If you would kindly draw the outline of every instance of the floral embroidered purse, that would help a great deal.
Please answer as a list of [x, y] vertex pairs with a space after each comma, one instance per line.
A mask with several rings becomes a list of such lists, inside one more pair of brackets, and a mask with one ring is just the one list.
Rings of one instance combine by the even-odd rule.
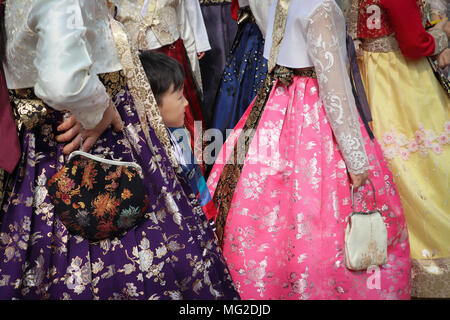
[[353, 270], [364, 270], [371, 266], [377, 266], [387, 263], [387, 230], [381, 212], [376, 208], [375, 197], [375, 190], [372, 182], [369, 178], [369, 181], [372, 186], [374, 194], [374, 210], [365, 212], [355, 212], [353, 202], [354, 191], [352, 185], [352, 212], [349, 219], [345, 233], [345, 263], [348, 269]]
[[55, 207], [55, 212], [71, 234], [81, 236], [93, 242], [122, 235], [135, 226], [142, 218], [149, 204], [142, 179], [142, 168], [134, 162], [124, 162], [106, 159], [80, 151], [74, 151], [69, 157], [67, 164], [50, 179], [48, 183], [50, 199]]

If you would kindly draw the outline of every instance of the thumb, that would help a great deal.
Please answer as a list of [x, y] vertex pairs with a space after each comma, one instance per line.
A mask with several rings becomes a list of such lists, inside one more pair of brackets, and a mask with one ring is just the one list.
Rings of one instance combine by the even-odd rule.
[[119, 131], [123, 130], [124, 124], [122, 120], [120, 115], [116, 109], [115, 107], [114, 109], [114, 114], [113, 119], [111, 123], [114, 131]]

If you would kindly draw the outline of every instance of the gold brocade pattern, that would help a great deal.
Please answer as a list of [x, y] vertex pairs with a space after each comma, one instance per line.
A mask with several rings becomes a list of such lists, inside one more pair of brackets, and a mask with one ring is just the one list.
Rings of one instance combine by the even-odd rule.
[[51, 110], [42, 100], [35, 96], [34, 91], [32, 88], [9, 90], [9, 95], [12, 108], [15, 119], [16, 125], [19, 132], [23, 126], [29, 130], [38, 125], [42, 123], [46, 116]]
[[358, 8], [359, 4], [359, 0], [351, 0], [350, 4], [348, 8], [347, 7], [343, 8], [343, 11], [346, 18], [347, 28], [347, 32], [352, 38], [354, 40], [358, 38], [358, 32], [357, 34], [358, 26], [359, 13]]
[[420, 260], [412, 259], [412, 283], [411, 296], [418, 298], [450, 298], [450, 258], [446, 258], [444, 259], [440, 259]]
[[[304, 77], [310, 78], [317, 79], [317, 75], [314, 67], [310, 67], [308, 68], [304, 68], [294, 69], [293, 72], [295, 76]], [[277, 78], [281, 81], [283, 80], [278, 76]], [[289, 69], [288, 67], [287, 69]]]
[[154, 34], [160, 43], [172, 43], [176, 41], [172, 35], [170, 31], [169, 24], [168, 26], [169, 21], [177, 21], [176, 8], [179, 1], [170, 1], [163, 7], [158, 7], [150, 1], [149, 9], [149, 13], [144, 20], [146, 21], [147, 27], [151, 27]]
[[177, 40], [173, 33], [178, 27], [173, 27], [172, 23], [178, 21], [177, 10], [180, 0], [150, 1], [144, 18], [141, 14], [141, 11], [144, 6], [144, 0], [139, 0], [135, 1], [125, 1], [117, 2], [118, 8], [118, 20], [123, 23], [127, 30], [134, 30], [129, 33], [132, 47], [141, 50], [147, 50], [149, 46], [147, 42], [147, 32], [150, 28], [158, 42], [163, 46], [171, 44]]
[[368, 39], [364, 39], [361, 46], [363, 50], [370, 52], [391, 52], [400, 50], [400, 48], [398, 42], [395, 37], [395, 35], [391, 34], [393, 35], [390, 35], [378, 38]]
[[276, 11], [277, 12], [275, 17], [273, 29], [272, 41], [272, 45], [269, 58], [268, 65], [268, 73], [272, 72], [276, 65], [281, 45], [282, 40], [284, 36], [284, 33], [286, 24], [288, 9], [290, 4], [290, 0], [278, 0]]
[[128, 87], [133, 98], [145, 136], [151, 146], [151, 141], [148, 130], [149, 125], [153, 128], [172, 164], [175, 168], [179, 167], [172, 148], [166, 127], [163, 121], [146, 75], [139, 59], [138, 55], [130, 45], [128, 41], [128, 37], [120, 23], [115, 20], [111, 19], [111, 26], [112, 32], [127, 81]]
[[[24, 126], [27, 130], [31, 130], [44, 122], [47, 115], [53, 112], [52, 108], [44, 103], [40, 98], [35, 95], [33, 88], [26, 88], [24, 89], [19, 89], [9, 90], [9, 95], [11, 104], [15, 118], [16, 125], [19, 132]], [[105, 86], [107, 93], [112, 97], [116, 96], [122, 89], [125, 83], [125, 79], [122, 71], [118, 71], [114, 72], [97, 75]]]
[[119, 71], [108, 73], [99, 74], [98, 77], [105, 87], [106, 90], [110, 97], [115, 97], [126, 85], [126, 79], [124, 74], [122, 70], [119, 70]]

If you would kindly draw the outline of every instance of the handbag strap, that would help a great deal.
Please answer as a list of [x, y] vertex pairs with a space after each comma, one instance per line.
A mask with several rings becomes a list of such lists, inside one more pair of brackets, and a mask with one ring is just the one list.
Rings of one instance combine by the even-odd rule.
[[372, 116], [364, 86], [361, 75], [356, 51], [353, 40], [347, 33], [347, 48], [348, 58], [350, 66], [350, 78], [352, 87], [352, 91], [355, 99], [356, 106], [362, 121], [371, 140], [374, 140], [374, 135], [370, 126], [370, 122], [372, 122]]
[[96, 156], [86, 152], [78, 150], [79, 151], [74, 151], [70, 154], [68, 159], [69, 161], [74, 157], [78, 155], [83, 156], [92, 160], [96, 161], [110, 165], [121, 166], [126, 166], [133, 167], [140, 171], [141, 173], [143, 172], [142, 167], [138, 164], [134, 162], [127, 162], [115, 160], [106, 159], [98, 156]]
[[[83, 136], [81, 133], [79, 150], [75, 151], [74, 151], [69, 155], [68, 160], [69, 161], [74, 157], [78, 155], [83, 156], [90, 159], [94, 161], [96, 161], [110, 165], [119, 166], [125, 166], [132, 167], [138, 170], [140, 175], [142, 176], [143, 172], [142, 168], [138, 163], [134, 162], [128, 162], [122, 161], [103, 158], [89, 153], [87, 152], [82, 151], [82, 148], [84, 140]], [[128, 131], [124, 128], [122, 131], [125, 137], [129, 139], [127, 132]], [[63, 115], [65, 119], [69, 116], [69, 112]], [[133, 155], [133, 152], [130, 153], [134, 161], [135, 161], [135, 159]]]
[[[373, 184], [370, 178], [368, 180], [370, 183], [372, 187], [373, 193], [373, 200], [374, 208], [376, 208], [376, 204], [375, 189]], [[351, 193], [352, 208], [352, 212], [354, 212], [354, 187], [352, 184]]]
[[[74, 151], [69, 155], [68, 160], [69, 161], [74, 157], [78, 155], [83, 156], [94, 161], [96, 161], [110, 165], [119, 166], [125, 166], [132, 167], [138, 170], [141, 176], [142, 176], [143, 172], [143, 170], [141, 166], [135, 162], [128, 162], [103, 158], [89, 153], [87, 152], [82, 151], [83, 140], [84, 140], [82, 135], [81, 134], [81, 138], [79, 150], [75, 151]], [[123, 130], [124, 134], [125, 135], [126, 135], [125, 130]], [[134, 158], [131, 151], [131, 154], [134, 160]]]

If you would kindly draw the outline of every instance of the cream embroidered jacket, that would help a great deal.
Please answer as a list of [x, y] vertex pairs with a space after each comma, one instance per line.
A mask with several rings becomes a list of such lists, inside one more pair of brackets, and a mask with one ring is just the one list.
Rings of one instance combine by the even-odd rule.
[[121, 67], [110, 29], [106, 0], [23, 0], [19, 1], [7, 1], [5, 15], [7, 38], [7, 62], [4, 66], [8, 89], [34, 88], [35, 94], [55, 110], [69, 111], [76, 116], [85, 128], [89, 129], [94, 127], [102, 118], [104, 111], [109, 105], [110, 98], [96, 74], [118, 71]]
[[159, 48], [173, 43], [180, 38], [182, 39], [190, 61], [192, 69], [199, 83], [200, 72], [197, 53], [209, 50], [211, 49], [199, 2], [194, 0], [110, 0], [117, 6], [117, 14], [116, 19], [122, 23], [126, 29], [132, 45], [139, 50], [150, 50]]

